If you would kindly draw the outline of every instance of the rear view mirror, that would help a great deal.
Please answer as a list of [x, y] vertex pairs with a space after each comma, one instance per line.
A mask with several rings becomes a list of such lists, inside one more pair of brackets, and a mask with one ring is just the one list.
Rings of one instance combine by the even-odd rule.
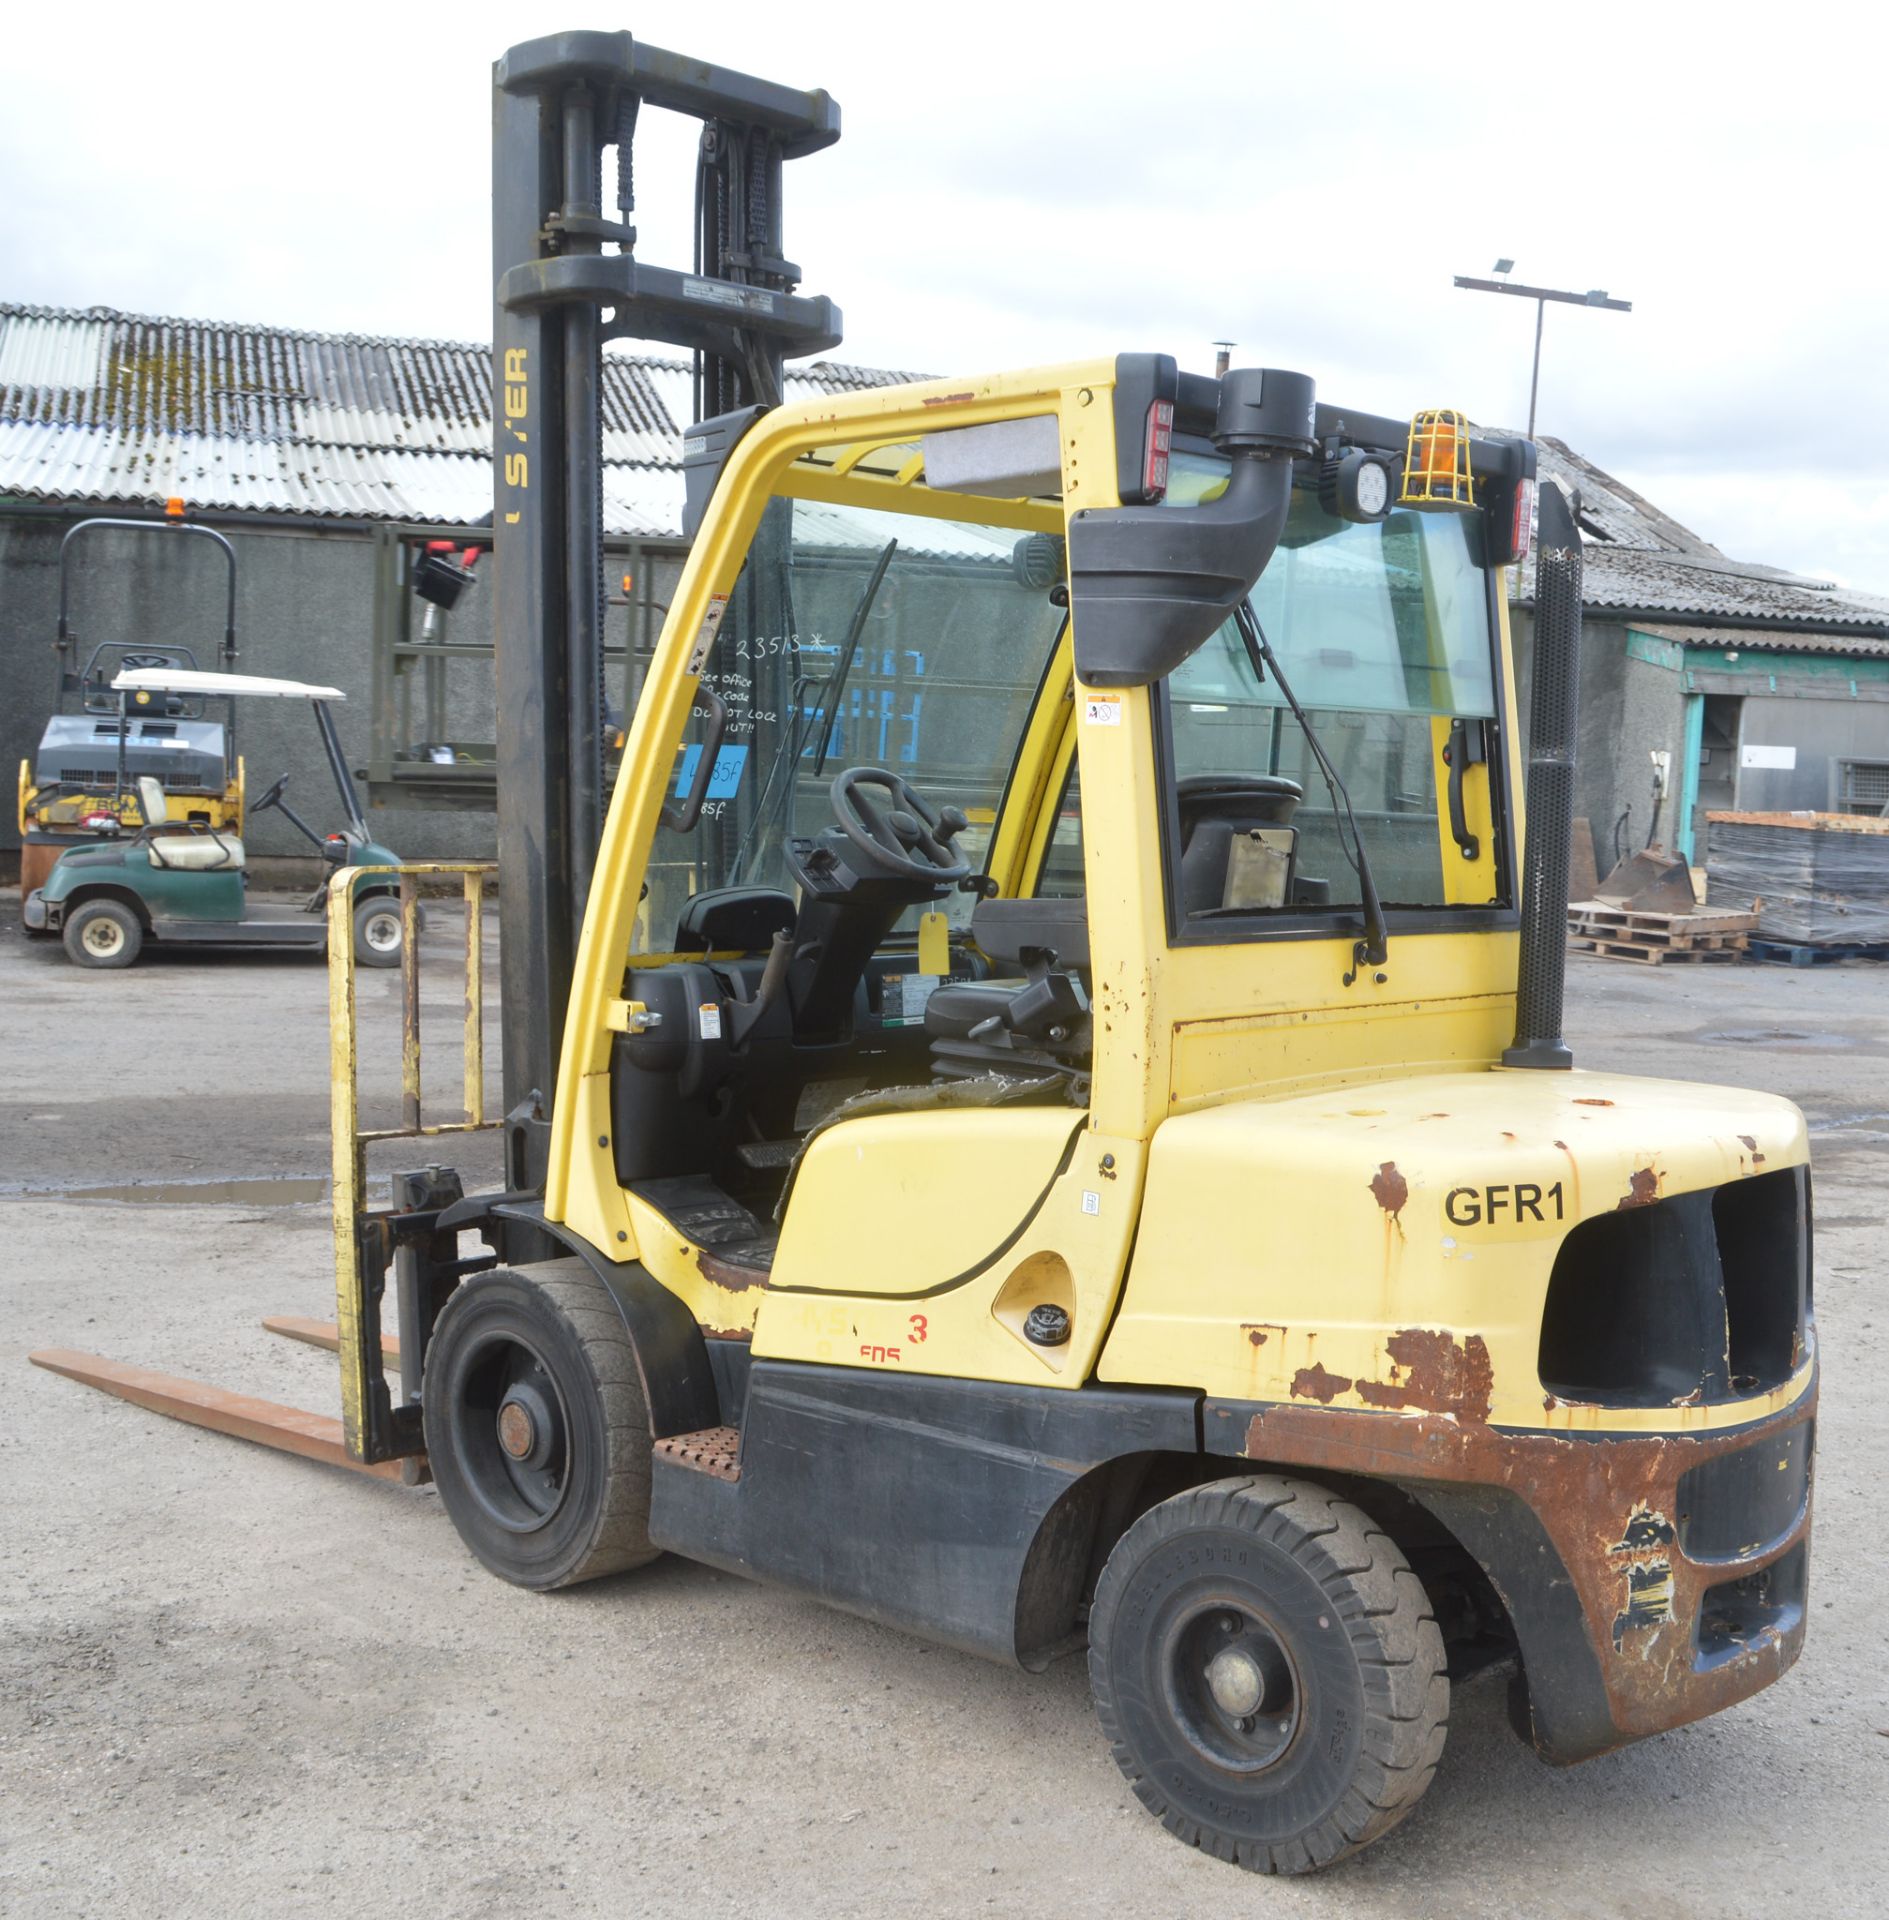
[[1080, 511], [1069, 522], [1069, 544], [1077, 676], [1084, 684], [1102, 687], [1144, 687], [1166, 676], [1203, 645], [1249, 593], [1273, 554], [1286, 522], [1294, 461], [1314, 453], [1315, 389], [1310, 377], [1279, 369], [1241, 369], [1222, 376], [1212, 438], [1217, 450], [1231, 457], [1231, 477], [1219, 498], [1193, 507], [1134, 506]]

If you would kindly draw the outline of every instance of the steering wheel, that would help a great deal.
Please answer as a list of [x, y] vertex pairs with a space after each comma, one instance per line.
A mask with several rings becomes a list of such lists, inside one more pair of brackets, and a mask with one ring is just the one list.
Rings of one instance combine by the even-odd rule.
[[[854, 767], [842, 772], [834, 781], [829, 794], [839, 828], [864, 858], [867, 870], [876, 876], [916, 880], [929, 885], [951, 883], [969, 876], [970, 861], [958, 854], [951, 843], [969, 822], [957, 807], [934, 808], [917, 790], [896, 773], [877, 767]], [[865, 797], [865, 788], [879, 788], [890, 804], [879, 804]]]
[[289, 780], [289, 775], [285, 774], [280, 777], [257, 799], [248, 803], [246, 811], [252, 816], [273, 808], [280, 802]]

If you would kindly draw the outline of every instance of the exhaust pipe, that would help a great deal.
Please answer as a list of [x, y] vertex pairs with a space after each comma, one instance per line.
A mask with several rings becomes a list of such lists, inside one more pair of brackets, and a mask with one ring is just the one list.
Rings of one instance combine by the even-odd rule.
[[1544, 481], [1538, 495], [1538, 556], [1530, 742], [1526, 786], [1526, 839], [1515, 1037], [1502, 1059], [1507, 1067], [1566, 1070], [1573, 1057], [1562, 1035], [1571, 837], [1573, 820], [1582, 594], [1582, 556], [1577, 524], [1579, 502], [1554, 481]]

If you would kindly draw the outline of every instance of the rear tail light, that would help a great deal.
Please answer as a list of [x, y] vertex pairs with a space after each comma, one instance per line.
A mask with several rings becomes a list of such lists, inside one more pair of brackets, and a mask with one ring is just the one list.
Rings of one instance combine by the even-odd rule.
[[1158, 501], [1165, 493], [1169, 484], [1174, 408], [1172, 401], [1157, 399], [1149, 406], [1144, 437], [1143, 491], [1149, 501]]
[[1519, 565], [1527, 559], [1532, 543], [1534, 498], [1534, 481], [1525, 478], [1516, 482], [1514, 490], [1510, 564]]

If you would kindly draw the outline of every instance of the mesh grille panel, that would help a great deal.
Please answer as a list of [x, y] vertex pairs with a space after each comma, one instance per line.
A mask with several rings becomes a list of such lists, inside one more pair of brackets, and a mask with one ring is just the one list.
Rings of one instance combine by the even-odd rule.
[[[1522, 896], [1522, 935], [1518, 984], [1516, 1049], [1560, 1050], [1563, 1015], [1566, 927], [1575, 778], [1583, 556], [1574, 524], [1580, 504], [1544, 500], [1543, 544], [1538, 563], [1530, 745], [1526, 792], [1527, 830]], [[1566, 520], [1555, 539], [1548, 523]]]

